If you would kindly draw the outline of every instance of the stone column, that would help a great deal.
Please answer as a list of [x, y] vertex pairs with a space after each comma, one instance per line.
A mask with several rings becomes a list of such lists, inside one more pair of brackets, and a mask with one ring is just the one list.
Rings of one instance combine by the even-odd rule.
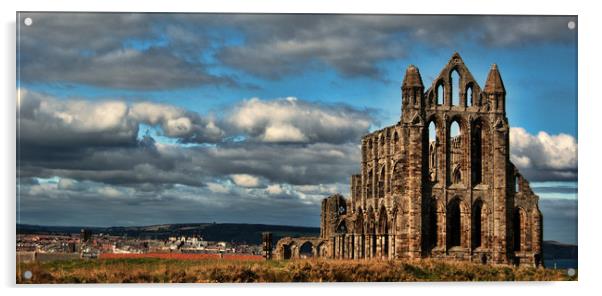
[[507, 263], [508, 241], [508, 234], [511, 230], [512, 223], [507, 222], [512, 221], [513, 207], [513, 200], [507, 198], [507, 164], [509, 160], [509, 147], [508, 128], [501, 116], [498, 116], [498, 122], [502, 122], [501, 126], [494, 126], [493, 133], [493, 208], [494, 224], [493, 235], [493, 261], [496, 263]]
[[408, 238], [409, 247], [408, 254], [410, 258], [421, 258], [421, 252], [422, 208], [422, 180], [423, 142], [423, 134], [424, 124], [421, 119], [419, 122], [414, 122], [409, 126], [408, 147], [412, 147], [409, 150], [408, 161], [409, 177], [407, 182], [408, 186], [406, 191], [409, 198], [409, 213], [408, 217], [409, 221]]

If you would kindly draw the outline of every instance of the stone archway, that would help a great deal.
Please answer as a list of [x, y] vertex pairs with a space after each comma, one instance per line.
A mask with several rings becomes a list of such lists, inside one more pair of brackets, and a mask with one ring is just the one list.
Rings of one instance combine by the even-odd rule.
[[307, 241], [300, 245], [299, 250], [299, 258], [304, 259], [310, 258], [314, 257], [314, 248], [313, 244], [309, 241]]

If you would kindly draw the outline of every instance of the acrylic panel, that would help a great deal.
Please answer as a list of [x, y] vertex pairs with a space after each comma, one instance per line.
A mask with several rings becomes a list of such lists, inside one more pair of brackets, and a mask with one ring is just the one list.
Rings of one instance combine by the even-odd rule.
[[17, 16], [17, 242], [17, 283], [125, 283], [468, 281], [560, 281], [577, 279], [577, 16], [298, 14], [19, 12]]

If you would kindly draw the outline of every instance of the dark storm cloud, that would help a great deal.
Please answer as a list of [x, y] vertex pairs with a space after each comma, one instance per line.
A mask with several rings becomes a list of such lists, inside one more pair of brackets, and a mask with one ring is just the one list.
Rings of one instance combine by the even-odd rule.
[[[491, 16], [424, 16], [390, 15], [254, 15], [234, 18], [232, 22], [239, 23], [247, 38], [245, 43], [239, 46], [227, 47], [216, 55], [224, 64], [258, 75], [272, 79], [297, 72], [301, 69], [326, 65], [332, 67], [345, 76], [355, 77], [360, 76], [382, 79], [378, 63], [390, 59], [399, 59], [411, 52], [411, 43], [418, 42], [434, 47], [442, 45], [451, 46], [471, 41], [493, 47], [509, 47], [542, 42], [567, 42], [576, 40], [576, 32], [567, 30], [567, 22], [576, 18], [568, 17]], [[243, 26], [247, 22], [254, 25]]]
[[[206, 47], [208, 39], [199, 34], [187, 41], [187, 45], [180, 48], [171, 48], [168, 41], [164, 41], [165, 35], [160, 26], [167, 19], [159, 15], [146, 14], [114, 13], [23, 13], [21, 18], [30, 17], [35, 21], [32, 26], [21, 26], [19, 42], [20, 79], [26, 82], [45, 82], [78, 83], [104, 87], [147, 90], [210, 85], [238, 86], [231, 77], [208, 74], [206, 63], [183, 54], [189, 46], [197, 46], [196, 56]], [[182, 37], [176, 30], [168, 30], [167, 33], [173, 33], [173, 46], [180, 46]]]
[[291, 183], [296, 185], [313, 184], [326, 184], [338, 182], [346, 182], [351, 174], [356, 172], [359, 168], [360, 155], [357, 144], [341, 144], [337, 145], [325, 143], [285, 145], [260, 143], [236, 143], [223, 145], [217, 148], [207, 148], [202, 151], [196, 150], [190, 151], [196, 156], [190, 164], [218, 175], [241, 174], [260, 175], [273, 182]]
[[114, 187], [98, 184], [93, 186], [87, 191], [60, 190], [49, 186], [45, 190], [38, 187], [25, 188], [18, 201], [20, 208], [20, 223], [36, 224], [110, 226], [133, 225], [147, 225], [164, 223], [201, 222], [225, 222], [283, 224], [283, 221], [291, 221], [284, 224], [315, 226], [319, 225], [319, 203], [306, 203], [298, 198], [266, 198], [265, 190], [249, 191], [230, 191], [223, 193], [212, 192], [205, 188], [178, 186], [158, 192], [129, 192], [127, 188]]
[[[24, 13], [21, 17], [33, 17], [33, 26], [21, 26], [19, 55], [22, 80], [26, 82], [47, 82], [80, 83], [104, 87], [147, 90], [197, 86], [201, 85], [250, 86], [236, 81], [237, 77], [211, 74], [210, 68], [226, 66], [262, 77], [272, 79], [313, 69], [331, 67], [344, 76], [383, 79], [379, 63], [388, 60], [402, 58], [412, 51], [410, 44], [418, 42], [434, 48], [441, 45], [450, 46], [471, 41], [492, 47], [508, 47], [545, 42], [567, 43], [576, 40], [576, 30], [566, 30], [567, 22], [575, 17], [526, 16], [420, 16], [398, 15], [349, 15], [189, 14], [158, 14]], [[232, 42], [232, 38], [243, 41]]]
[[263, 177], [271, 182], [291, 183], [296, 185], [346, 182], [349, 176], [358, 169], [359, 151], [354, 144], [337, 145], [322, 143], [315, 144], [279, 145], [259, 143], [251, 144], [223, 144], [219, 148], [203, 147], [182, 149], [176, 146], [160, 146], [156, 155], [139, 148], [119, 148], [90, 150], [85, 153], [69, 159], [23, 159], [20, 173], [22, 177], [47, 177], [58, 176], [80, 180], [90, 180], [111, 184], [131, 185], [146, 184], [184, 184], [192, 186], [203, 186], [211, 180], [236, 174], [246, 174]]

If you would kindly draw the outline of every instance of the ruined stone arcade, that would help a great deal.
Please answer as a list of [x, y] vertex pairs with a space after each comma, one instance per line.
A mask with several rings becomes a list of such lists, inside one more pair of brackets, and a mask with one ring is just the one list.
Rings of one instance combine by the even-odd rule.
[[509, 159], [509, 126], [505, 108], [506, 93], [500, 73], [495, 63], [491, 68], [483, 89], [477, 83], [459, 55], [455, 53], [425, 92], [419, 69], [412, 65], [407, 68], [402, 85], [402, 114], [398, 123], [364, 136], [361, 143], [362, 157], [360, 174], [351, 176], [351, 195], [349, 200], [336, 193], [322, 201], [320, 238], [283, 238], [276, 244], [276, 259], [315, 257], [342, 259], [393, 259], [434, 257], [490, 263], [540, 266], [542, 262], [542, 216], [538, 206], [538, 198]]

